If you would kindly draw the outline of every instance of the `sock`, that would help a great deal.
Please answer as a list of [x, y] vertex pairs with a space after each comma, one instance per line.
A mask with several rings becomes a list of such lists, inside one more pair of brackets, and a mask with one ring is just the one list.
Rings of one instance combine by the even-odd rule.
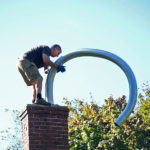
[[37, 99], [41, 99], [42, 95], [41, 97], [41, 93], [38, 93], [37, 95]]
[[35, 103], [35, 99], [34, 100], [33, 98], [32, 103]]

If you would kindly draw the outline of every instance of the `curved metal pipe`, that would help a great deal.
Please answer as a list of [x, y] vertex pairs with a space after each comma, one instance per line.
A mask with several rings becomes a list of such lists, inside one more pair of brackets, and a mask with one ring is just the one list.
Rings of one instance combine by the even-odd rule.
[[[119, 116], [115, 122], [116, 125], [119, 126], [124, 122], [131, 113], [133, 110], [135, 106], [137, 98], [137, 85], [135, 77], [133, 72], [127, 63], [122, 59], [118, 56], [114, 54], [103, 50], [95, 49], [85, 49], [83, 50], [72, 52], [61, 57], [57, 59], [55, 63], [61, 65], [62, 65], [66, 62], [74, 58], [84, 56], [90, 56], [104, 58], [111, 61], [116, 64], [122, 69], [126, 76], [128, 80], [129, 86], [129, 98], [128, 103], [126, 107], [122, 113]], [[51, 68], [48, 74], [46, 82], [46, 88], [45, 92], [46, 96], [46, 100], [52, 104], [54, 103], [53, 98], [53, 83], [56, 72], [56, 70], [55, 68]]]

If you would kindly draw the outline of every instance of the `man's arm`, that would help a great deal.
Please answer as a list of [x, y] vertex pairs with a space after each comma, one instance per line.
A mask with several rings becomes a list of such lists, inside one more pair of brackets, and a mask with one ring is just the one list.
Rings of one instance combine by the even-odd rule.
[[[44, 66], [49, 66], [56, 68], [57, 68], [57, 72], [61, 72], [59, 71], [64, 72], [65, 72], [65, 66], [59, 65], [58, 65], [54, 63], [49, 59], [48, 55], [47, 55], [43, 53], [42, 55], [43, 59]], [[46, 73], [49, 71], [44, 67], [45, 74]], [[46, 69], [46, 70], [45, 71], [45, 69]]]
[[58, 65], [52, 62], [47, 55], [43, 53], [42, 55], [43, 59], [43, 63], [47, 66], [50, 66], [56, 68], [58, 67]]
[[44, 63], [43, 65], [45, 74], [48, 74], [49, 70], [48, 67], [49, 66]]

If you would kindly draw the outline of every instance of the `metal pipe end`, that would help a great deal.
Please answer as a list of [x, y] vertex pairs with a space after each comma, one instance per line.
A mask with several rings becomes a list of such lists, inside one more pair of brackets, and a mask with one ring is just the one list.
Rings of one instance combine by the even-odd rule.
[[120, 128], [120, 125], [115, 122], [114, 123], [115, 125]]

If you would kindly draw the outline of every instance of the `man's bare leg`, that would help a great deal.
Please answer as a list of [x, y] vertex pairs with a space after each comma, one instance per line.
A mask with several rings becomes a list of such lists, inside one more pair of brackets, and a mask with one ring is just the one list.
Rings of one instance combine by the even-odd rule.
[[35, 82], [32, 83], [33, 87], [33, 98], [32, 103], [35, 103], [36, 97], [36, 93]]
[[42, 84], [43, 78], [41, 76], [35, 80], [35, 84], [36, 94], [36, 104], [46, 105], [50, 105], [50, 103], [46, 102], [42, 97], [41, 93], [42, 89]]
[[35, 80], [35, 84], [36, 94], [41, 93], [42, 89], [42, 84], [43, 78], [41, 76], [39, 77]]

